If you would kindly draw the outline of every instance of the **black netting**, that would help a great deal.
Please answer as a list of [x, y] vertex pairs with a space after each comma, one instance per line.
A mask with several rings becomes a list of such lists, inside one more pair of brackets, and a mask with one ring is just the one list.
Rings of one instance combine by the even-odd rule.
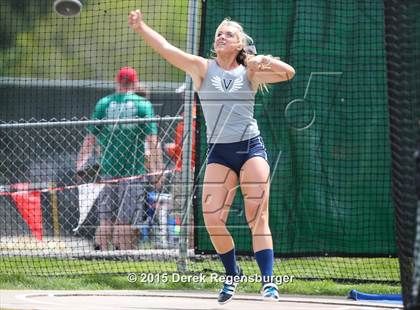
[[403, 297], [405, 307], [412, 309], [419, 309], [418, 295], [419, 285], [419, 262], [418, 257], [419, 245], [418, 240], [419, 236], [418, 187], [416, 191], [416, 181], [418, 184], [418, 172], [416, 165], [419, 142], [419, 77], [420, 72], [419, 67], [419, 24], [418, 20], [419, 4], [415, 1], [385, 1], [386, 48], [387, 52], [388, 84], [388, 96], [390, 119], [390, 131], [392, 155], [393, 197], [396, 208], [396, 226]]
[[[414, 196], [405, 197], [406, 189], [412, 190], [414, 174], [410, 165], [400, 164], [399, 160], [414, 160], [412, 152], [416, 142], [412, 135], [414, 112], [410, 99], [417, 85], [409, 77], [419, 76], [400, 51], [391, 49], [415, 40], [414, 35], [397, 18], [406, 19], [395, 1], [389, 1], [385, 7], [381, 1], [264, 1], [110, 0], [81, 0], [81, 12], [73, 17], [60, 16], [52, 9], [52, 1], [26, 1], [1, 1], [0, 56], [0, 274], [22, 273], [36, 275], [67, 275], [101, 273], [152, 272], [222, 272], [223, 268], [214, 251], [203, 223], [200, 196], [206, 150], [205, 129], [199, 104], [197, 108], [197, 122], [194, 209], [185, 208], [190, 184], [185, 182], [186, 167], [178, 162], [185, 136], [179, 127], [184, 105], [193, 102], [185, 74], [166, 62], [140, 39], [127, 25], [127, 14], [138, 6], [143, 11], [145, 21], [177, 47], [192, 51], [199, 46], [201, 56], [210, 58], [215, 28], [226, 16], [239, 21], [254, 39], [258, 53], [278, 56], [297, 70], [293, 81], [270, 86], [268, 92], [258, 93], [255, 114], [267, 148], [271, 169], [270, 225], [272, 230], [276, 258], [275, 273], [305, 279], [332, 279], [362, 282], [399, 282], [399, 276], [391, 186], [393, 182], [399, 233], [410, 232], [409, 238], [400, 237], [405, 254], [399, 258], [409, 273], [401, 273], [405, 282], [410, 280], [415, 210], [404, 207], [408, 204], [413, 208]], [[128, 128], [135, 128], [142, 141], [150, 132], [150, 123], [155, 124], [159, 143], [151, 147], [162, 152], [163, 187], [157, 191], [152, 177], [134, 191], [137, 202], [130, 226], [130, 247], [123, 249], [117, 239], [99, 247], [95, 234], [100, 221], [100, 201], [91, 194], [102, 190], [104, 184], [113, 189], [107, 197], [116, 197], [128, 187], [114, 188], [117, 183], [141, 179], [150, 172], [148, 159], [151, 151], [143, 141], [133, 150], [123, 137], [131, 137]], [[150, 121], [145, 113], [132, 114], [129, 108], [114, 111], [110, 122], [91, 124], [88, 120], [101, 117], [94, 113], [99, 100], [115, 92], [115, 81], [118, 70], [126, 65], [136, 69], [141, 89], [136, 89], [139, 95], [149, 100], [156, 118]], [[93, 169], [77, 174], [76, 163], [88, 134], [97, 132], [91, 126], [104, 127], [117, 146], [111, 156], [116, 167], [128, 157], [142, 158], [136, 170], [109, 176]], [[250, 231], [244, 219], [242, 198], [238, 192], [228, 221], [234, 236], [242, 268], [246, 274], [260, 273], [252, 255]], [[101, 155], [108, 152], [107, 143], [97, 136]], [[126, 228], [116, 229], [123, 236]], [[391, 180], [391, 156], [394, 172]]]

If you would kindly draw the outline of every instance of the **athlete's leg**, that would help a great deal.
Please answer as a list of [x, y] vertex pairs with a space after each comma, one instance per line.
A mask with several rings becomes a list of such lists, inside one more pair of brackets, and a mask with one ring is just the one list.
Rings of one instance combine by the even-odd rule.
[[[230, 207], [233, 201], [238, 183], [238, 176], [233, 170], [221, 164], [212, 163], [207, 165], [204, 179], [202, 200], [204, 221], [213, 245], [221, 260], [228, 276], [241, 275], [241, 271], [236, 262], [234, 243], [232, 237], [227, 229], [226, 224]], [[219, 293], [218, 300], [219, 304], [224, 304], [232, 300], [239, 281], [233, 278], [228, 277]]]
[[255, 156], [246, 161], [241, 170], [240, 177], [241, 190], [244, 197], [246, 218], [252, 233], [254, 253], [263, 278], [262, 296], [264, 300], [273, 301], [279, 301], [279, 295], [277, 285], [272, 281], [274, 262], [273, 244], [271, 233], [269, 226], [269, 212], [268, 208], [269, 202], [269, 194], [270, 180], [269, 175], [270, 169], [268, 163], [263, 157]]
[[266, 160], [259, 156], [255, 156], [245, 162], [241, 169], [240, 178], [240, 185], [244, 200], [246, 218], [252, 233], [253, 246], [254, 252], [256, 252], [273, 247], [271, 232], [269, 226], [269, 216], [268, 212], [269, 194], [270, 180], [269, 176], [270, 170], [269, 166]]
[[238, 176], [233, 170], [223, 165], [213, 163], [207, 165], [204, 180], [202, 196], [203, 215], [205, 224], [213, 245], [217, 253], [221, 254], [226, 253], [234, 248], [234, 242], [226, 226], [226, 222], [230, 207], [233, 201], [238, 183]]

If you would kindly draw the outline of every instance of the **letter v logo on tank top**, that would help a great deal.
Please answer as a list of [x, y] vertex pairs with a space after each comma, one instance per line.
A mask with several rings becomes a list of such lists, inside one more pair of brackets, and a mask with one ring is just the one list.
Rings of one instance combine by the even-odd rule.
[[215, 75], [215, 76], [212, 77], [211, 81], [214, 87], [218, 90], [222, 92], [229, 92], [229, 93], [238, 91], [243, 85], [243, 77], [241, 76], [237, 78], [233, 79], [229, 79]]

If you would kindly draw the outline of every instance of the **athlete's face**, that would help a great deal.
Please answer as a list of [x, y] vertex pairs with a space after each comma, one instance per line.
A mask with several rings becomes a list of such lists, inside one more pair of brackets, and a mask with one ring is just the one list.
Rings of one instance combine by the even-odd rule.
[[242, 45], [240, 41], [239, 35], [239, 31], [234, 26], [224, 25], [220, 28], [219, 28], [215, 35], [214, 49], [216, 53], [238, 53], [242, 49]]

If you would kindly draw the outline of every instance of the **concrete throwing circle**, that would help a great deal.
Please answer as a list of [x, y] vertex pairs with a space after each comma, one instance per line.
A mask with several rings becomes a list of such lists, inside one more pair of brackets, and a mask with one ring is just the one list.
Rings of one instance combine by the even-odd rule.
[[231, 302], [222, 306], [217, 303], [217, 293], [208, 293], [176, 291], [81, 291], [0, 291], [0, 304], [2, 309], [38, 309], [42, 310], [63, 309], [90, 309], [115, 310], [119, 309], [172, 310], [222, 309], [226, 310], [230, 309], [253, 310], [259, 309], [270, 310], [274, 309], [303, 310], [313, 310], [317, 309], [328, 310], [363, 310], [386, 309], [402, 309], [401, 305], [396, 305], [369, 303], [362, 303], [341, 298], [309, 297], [296, 297], [283, 295], [279, 302], [263, 302], [258, 295], [237, 294]]

